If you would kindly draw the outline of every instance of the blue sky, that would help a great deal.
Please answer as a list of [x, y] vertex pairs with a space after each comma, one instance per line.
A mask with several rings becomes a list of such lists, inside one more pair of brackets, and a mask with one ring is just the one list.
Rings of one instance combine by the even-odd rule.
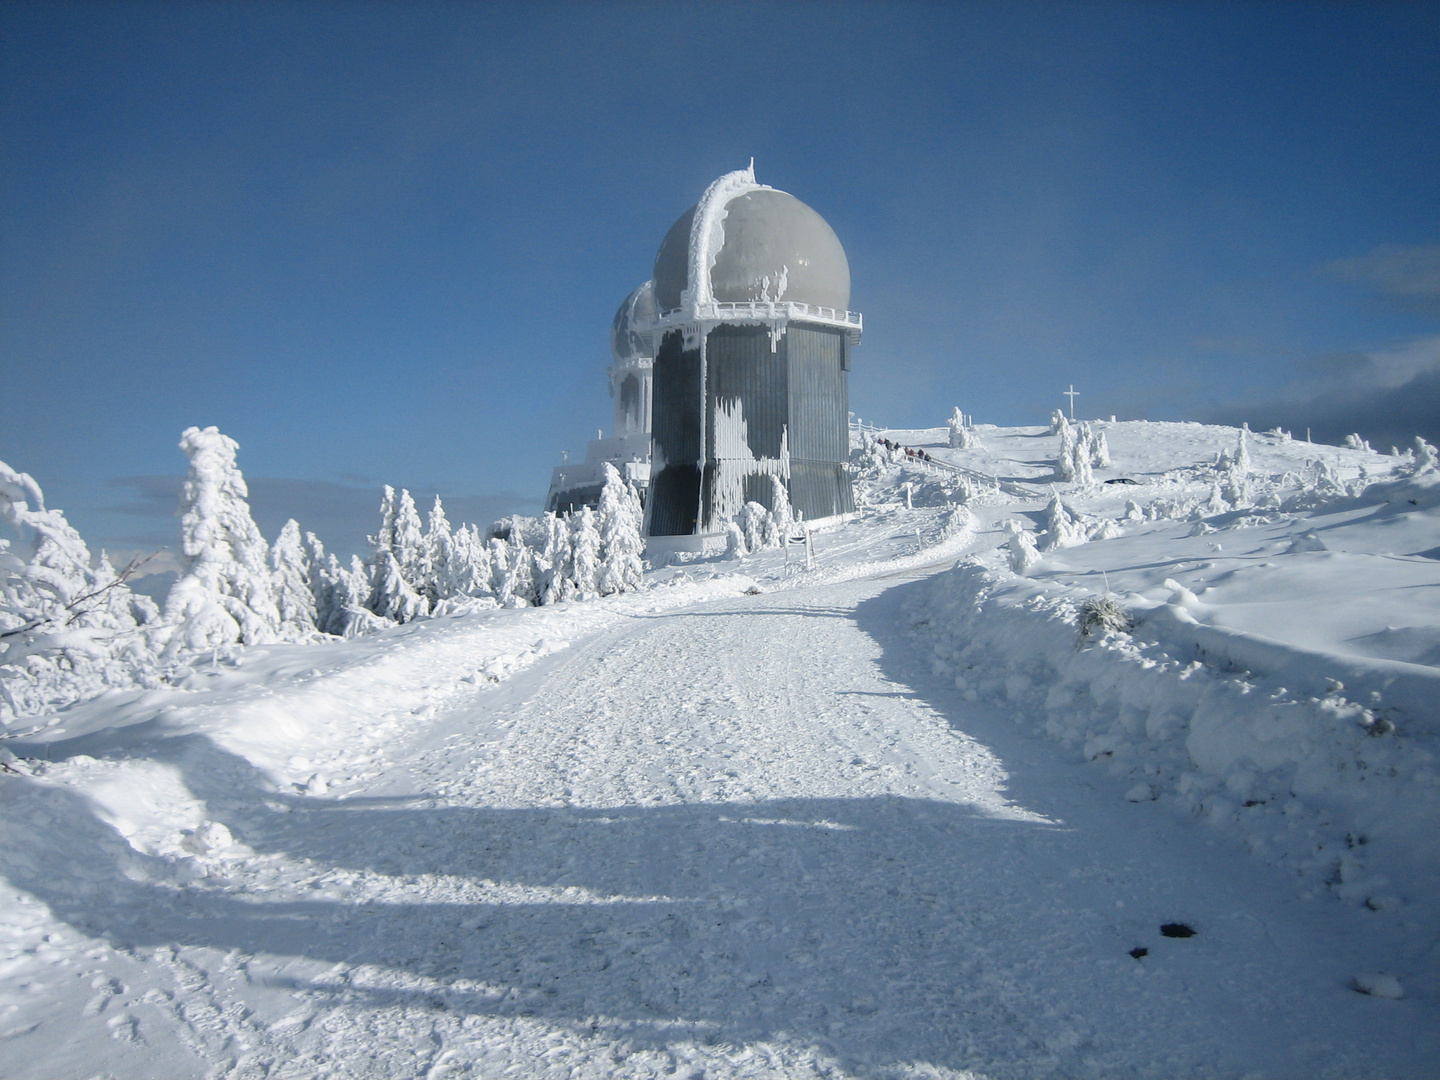
[[382, 482], [444, 496], [454, 518], [484, 522], [507, 511], [536, 509], [561, 448], [576, 450], [611, 418], [604, 378], [609, 320], [621, 299], [646, 277], [663, 232], [715, 176], [756, 159], [757, 177], [814, 205], [845, 243], [867, 332], [851, 378], [852, 409], [893, 426], [939, 423], [957, 403], [984, 423], [1042, 423], [1073, 381], [1082, 414], [1281, 423], [1336, 439], [1352, 428], [1386, 442], [1440, 427], [1440, 6], [1426, 5], [1212, 4], [44, 4], [0, 6], [0, 459], [33, 475], [96, 547], [175, 546], [174, 493], [186, 464], [175, 444], [183, 427], [213, 424], [239, 441], [257, 519], [270, 538], [289, 515], [345, 551], [371, 526]]

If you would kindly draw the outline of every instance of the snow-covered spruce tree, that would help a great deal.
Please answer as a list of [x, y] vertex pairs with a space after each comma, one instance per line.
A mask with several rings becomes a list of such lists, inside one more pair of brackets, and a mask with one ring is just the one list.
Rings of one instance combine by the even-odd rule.
[[457, 595], [472, 597], [493, 596], [492, 568], [489, 550], [475, 525], [466, 525], [454, 534], [454, 546], [453, 563], [450, 573], [456, 584]]
[[[402, 489], [396, 508], [394, 530], [393, 551], [401, 573], [407, 583], [416, 594], [424, 595], [427, 576], [427, 546], [416, 504], [407, 489]], [[427, 597], [426, 614], [430, 610]]]
[[1017, 574], [1024, 575], [1040, 561], [1041, 556], [1037, 546], [1034, 534], [1026, 529], [1021, 521], [1013, 520], [1006, 523], [1006, 530], [1009, 534], [1008, 549], [1008, 560], [1011, 570]]
[[[315, 619], [317, 629], [324, 633], [341, 635], [342, 631], [336, 627], [343, 626], [342, 615], [347, 599], [346, 571], [333, 554], [325, 554], [317, 538], [313, 544], [309, 543], [314, 534], [307, 534], [311, 572], [312, 594], [316, 610]], [[360, 596], [362, 603], [368, 593], [368, 582], [364, 595]]]
[[386, 552], [393, 552], [396, 516], [396, 492], [390, 485], [385, 485], [382, 490], [382, 503], [380, 508], [381, 522], [380, 528], [376, 535], [367, 537], [371, 550], [372, 562], [378, 562], [381, 555]]
[[1058, 479], [1069, 481], [1075, 478], [1076, 467], [1075, 463], [1078, 434], [1062, 413], [1057, 411], [1052, 418], [1052, 431], [1059, 436], [1060, 443], [1056, 463], [1056, 475]]
[[726, 557], [734, 559], [742, 558], [749, 554], [744, 535], [739, 525], [733, 519], [725, 522], [726, 546]]
[[374, 568], [373, 586], [368, 607], [375, 614], [398, 623], [406, 623], [430, 613], [427, 600], [413, 589], [402, 573], [398, 560], [393, 552], [385, 552], [380, 556], [380, 561]]
[[337, 605], [342, 602], [343, 593], [337, 593], [336, 582], [328, 573], [329, 564], [334, 561], [333, 556], [327, 556], [322, 541], [312, 532], [305, 532], [304, 537], [305, 558], [309, 568], [309, 579], [315, 614], [315, 628], [322, 633], [328, 633], [327, 626]]
[[14, 542], [0, 534], [0, 722], [68, 704], [108, 688], [158, 685], [155, 658], [145, 633], [156, 623], [158, 613], [153, 602], [130, 591], [103, 553], [92, 568], [88, 547], [59, 510], [45, 509], [42, 491], [33, 479], [0, 462], [0, 523], [13, 531]]
[[311, 641], [317, 633], [317, 609], [314, 595], [312, 577], [315, 570], [303, 543], [298, 523], [293, 519], [288, 519], [270, 552], [270, 560], [276, 604], [280, 619], [279, 635], [284, 641]]
[[538, 581], [543, 575], [543, 569], [539, 564], [539, 553], [529, 546], [522, 537], [517, 536], [511, 544], [511, 554], [514, 573], [511, 604], [517, 606], [538, 606], [539, 600]]
[[1113, 464], [1108, 445], [1108, 440], [1105, 432], [1102, 430], [1095, 433], [1091, 440], [1091, 463], [1101, 468], [1110, 468]]
[[182, 434], [180, 446], [190, 459], [190, 469], [181, 491], [182, 550], [187, 560], [186, 569], [167, 595], [164, 620], [167, 624], [165, 654], [169, 658], [241, 644], [251, 645], [280, 639], [280, 619], [268, 564], [269, 548], [249, 514], [247, 487], [234, 459], [238, 444], [214, 428], [191, 427]]
[[974, 433], [966, 423], [963, 412], [956, 406], [947, 422], [948, 432], [948, 444], [950, 448], [963, 449], [970, 449], [978, 446]]
[[552, 604], [568, 599], [575, 591], [570, 529], [568, 523], [556, 513], [547, 512], [544, 517], [547, 533], [546, 543], [540, 557], [545, 569], [544, 577], [540, 585], [540, 604]]
[[429, 599], [432, 611], [437, 601], [452, 598], [460, 594], [455, 537], [444, 511], [441, 499], [437, 494], [428, 517], [425, 537], [426, 557], [425, 592]]
[[1235, 471], [1242, 476], [1248, 476], [1251, 472], [1253, 467], [1248, 448], [1248, 437], [1249, 433], [1248, 424], [1243, 424], [1238, 434], [1236, 450], [1233, 460]]
[[[342, 601], [327, 631], [347, 638], [351, 638], [380, 630], [392, 625], [390, 620], [376, 614], [367, 607], [373, 590], [370, 569], [356, 555], [352, 555], [348, 569], [339, 566], [339, 574], [336, 578], [342, 585]], [[331, 565], [338, 566], [331, 555]]]
[[789, 498], [786, 483], [781, 477], [772, 473], [770, 477], [772, 492], [771, 516], [774, 520], [782, 538], [790, 532], [795, 522], [795, 514]]
[[508, 543], [502, 537], [492, 537], [488, 546], [491, 571], [491, 591], [500, 607], [509, 606], [514, 597], [516, 583], [512, 552]]
[[1440, 470], [1440, 451], [1420, 436], [1415, 436], [1415, 443], [1412, 453], [1412, 474]]
[[601, 568], [601, 556], [602, 542], [594, 511], [588, 506], [571, 515], [571, 539], [573, 578], [578, 599], [590, 599], [598, 593], [598, 579]]
[[[1234, 455], [1223, 459], [1223, 478], [1221, 486], [1224, 499], [1234, 507], [1246, 506], [1250, 501], [1252, 464], [1247, 444], [1248, 424], [1243, 424], [1238, 436]], [[1343, 492], [1343, 484], [1339, 486]]]
[[735, 516], [735, 523], [741, 531], [747, 551], [753, 553], [761, 550], [769, 545], [769, 537], [774, 531], [769, 512], [758, 502], [748, 501]]
[[1047, 508], [1047, 528], [1043, 545], [1045, 549], [1049, 549], [1073, 546], [1084, 542], [1086, 537], [1085, 529], [1078, 516], [1069, 510], [1060, 499], [1058, 493], [1052, 493], [1052, 498]]
[[625, 482], [613, 465], [606, 463], [604, 467], [605, 482], [599, 500], [599, 526], [602, 544], [601, 567], [596, 579], [596, 589], [603, 596], [639, 588], [643, 577], [642, 551], [644, 546], [640, 536], [640, 522], [634, 517]]
[[631, 515], [636, 524], [637, 531], [643, 538], [645, 525], [645, 511], [643, 502], [637, 489], [632, 483], [627, 482], [625, 486], [625, 494]]

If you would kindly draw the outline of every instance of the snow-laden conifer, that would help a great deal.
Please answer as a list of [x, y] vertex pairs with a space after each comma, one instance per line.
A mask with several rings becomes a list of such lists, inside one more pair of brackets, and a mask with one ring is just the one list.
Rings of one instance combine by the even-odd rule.
[[366, 606], [373, 591], [370, 569], [356, 555], [352, 555], [348, 568], [340, 567], [331, 555], [329, 565], [339, 570], [336, 579], [340, 584], [342, 601], [337, 613], [327, 631], [348, 638], [352, 638], [384, 629], [392, 624], [390, 620], [376, 614]]
[[604, 467], [605, 482], [599, 500], [599, 525], [602, 547], [601, 566], [596, 578], [596, 590], [603, 596], [639, 588], [643, 575], [642, 553], [643, 545], [640, 535], [640, 522], [634, 517], [625, 482], [613, 465], [606, 463]]
[[742, 558], [749, 553], [744, 534], [738, 524], [733, 519], [725, 522], [726, 548], [726, 558]]
[[961, 449], [972, 449], [978, 445], [974, 433], [966, 422], [963, 412], [956, 406], [947, 422], [948, 434], [948, 444], [950, 448]]
[[154, 627], [158, 612], [150, 599], [132, 593], [103, 553], [93, 565], [84, 541], [59, 510], [45, 508], [42, 491], [32, 478], [0, 462], [0, 525], [8, 526], [14, 541], [0, 534], [0, 722], [67, 704], [110, 687], [153, 686], [159, 678], [146, 632]]
[[185, 571], [167, 595], [164, 620], [169, 626], [166, 655], [278, 640], [281, 623], [268, 563], [269, 549], [250, 516], [247, 487], [234, 458], [239, 445], [213, 427], [192, 427], [183, 432], [180, 447], [190, 457], [190, 469], [182, 489], [181, 509], [182, 550], [187, 560]]
[[540, 604], [553, 604], [569, 598], [575, 591], [573, 576], [574, 572], [569, 525], [558, 514], [546, 512], [543, 520], [547, 529], [545, 546], [541, 554], [541, 561], [545, 568], [544, 578], [540, 586]]
[[1075, 464], [1078, 432], [1058, 410], [1052, 418], [1052, 431], [1059, 436], [1059, 449], [1056, 464], [1056, 474], [1059, 479], [1069, 481], [1075, 479], [1076, 464]]
[[402, 572], [395, 552], [385, 552], [380, 557], [380, 561], [373, 569], [373, 588], [368, 607], [375, 614], [398, 623], [406, 623], [430, 613], [428, 601], [413, 589]]
[[402, 489], [396, 508], [393, 533], [393, 552], [401, 574], [412, 591], [423, 595], [427, 576], [427, 546], [416, 504], [407, 489]]
[[500, 606], [509, 606], [515, 595], [516, 578], [514, 566], [514, 557], [510, 546], [506, 540], [500, 537], [492, 537], [488, 546], [491, 571], [491, 591]]
[[1010, 538], [1008, 542], [1008, 559], [1011, 570], [1015, 573], [1024, 575], [1042, 559], [1033, 534], [1015, 521], [1010, 531]]
[[432, 609], [436, 601], [455, 597], [460, 594], [459, 576], [461, 571], [454, 534], [444, 510], [441, 498], [437, 495], [428, 517], [425, 537], [426, 557], [425, 590], [431, 601]]
[[588, 505], [572, 516], [572, 534], [571, 543], [573, 566], [573, 576], [577, 597], [581, 599], [588, 599], [597, 594], [602, 554], [602, 542], [594, 511]]
[[303, 541], [298, 523], [293, 519], [288, 519], [271, 549], [270, 558], [276, 604], [280, 619], [280, 638], [291, 641], [311, 640], [317, 631], [317, 613], [312, 578], [314, 571]]
[[795, 522], [795, 514], [789, 498], [787, 485], [781, 477], [772, 473], [770, 477], [772, 492], [771, 515], [782, 538], [788, 535]]
[[1102, 468], [1112, 468], [1112, 460], [1108, 444], [1108, 440], [1105, 432], [1102, 430], [1095, 433], [1091, 441], [1091, 461], [1093, 465]]
[[396, 492], [390, 485], [385, 485], [382, 490], [382, 501], [380, 509], [381, 525], [376, 535], [367, 537], [371, 549], [372, 563], [378, 563], [382, 554], [394, 550], [396, 514]]
[[1243, 424], [1237, 436], [1236, 452], [1233, 459], [1234, 471], [1241, 476], [1248, 476], [1251, 472], [1253, 467], [1248, 447], [1248, 437], [1249, 433], [1248, 424]]
[[1065, 506], [1057, 494], [1052, 494], [1052, 498], [1047, 508], [1047, 529], [1044, 539], [1045, 549], [1073, 546], [1086, 540], [1086, 531], [1078, 516]]
[[752, 553], [769, 546], [769, 539], [774, 530], [770, 515], [763, 505], [754, 501], [749, 501], [743, 506], [734, 519], [743, 536], [746, 550]]
[[325, 573], [329, 560], [322, 541], [311, 531], [304, 534], [304, 546], [305, 560], [309, 568], [309, 580], [315, 613], [315, 625], [317, 630], [324, 634], [335, 603], [335, 592]]
[[476, 525], [466, 525], [454, 534], [453, 567], [451, 572], [458, 595], [473, 597], [493, 596], [492, 566], [489, 550]]
[[1418, 473], [1430, 471], [1440, 471], [1440, 451], [1420, 436], [1415, 436], [1415, 444], [1412, 453], [1412, 467], [1413, 473]]
[[[317, 629], [324, 633], [343, 636], [344, 619], [343, 615], [349, 592], [346, 571], [334, 554], [325, 554], [317, 539], [314, 544], [309, 544], [309, 555], [311, 566], [311, 583], [316, 612], [315, 619]], [[368, 578], [367, 587], [359, 599], [363, 602], [368, 595]], [[307, 533], [307, 543], [313, 535]]]

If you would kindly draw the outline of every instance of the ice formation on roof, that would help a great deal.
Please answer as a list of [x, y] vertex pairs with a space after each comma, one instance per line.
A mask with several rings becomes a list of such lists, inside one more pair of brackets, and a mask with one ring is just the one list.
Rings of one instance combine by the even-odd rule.
[[752, 160], [749, 167], [723, 175], [709, 185], [699, 202], [691, 222], [688, 285], [682, 296], [682, 305], [687, 307], [714, 302], [711, 272], [724, 243], [724, 222], [729, 204], [733, 199], [755, 190], [774, 190], [758, 184], [755, 179]]

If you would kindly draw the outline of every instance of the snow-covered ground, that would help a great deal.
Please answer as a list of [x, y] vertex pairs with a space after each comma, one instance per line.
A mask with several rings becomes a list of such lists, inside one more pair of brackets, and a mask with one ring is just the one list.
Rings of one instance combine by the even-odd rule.
[[[858, 486], [868, 506], [860, 520], [816, 536], [817, 568], [785, 567], [781, 552], [697, 559], [652, 571], [646, 589], [597, 601], [422, 620], [349, 642], [253, 647], [174, 688], [113, 694], [68, 708], [5, 744], [20, 757], [0, 781], [0, 1070], [6, 1077], [109, 1076], [1430, 1076], [1440, 1065], [1436, 730], [1440, 703], [1440, 476], [1412, 460], [1253, 435], [1238, 469], [1234, 428], [1125, 423], [1103, 426], [1113, 462], [1086, 485], [1050, 481], [1060, 440], [1047, 429], [978, 429], [978, 447], [948, 450], [942, 430], [884, 433], [939, 462], [868, 454]], [[1121, 631], [1079, 631], [1084, 601], [1109, 594]]]

